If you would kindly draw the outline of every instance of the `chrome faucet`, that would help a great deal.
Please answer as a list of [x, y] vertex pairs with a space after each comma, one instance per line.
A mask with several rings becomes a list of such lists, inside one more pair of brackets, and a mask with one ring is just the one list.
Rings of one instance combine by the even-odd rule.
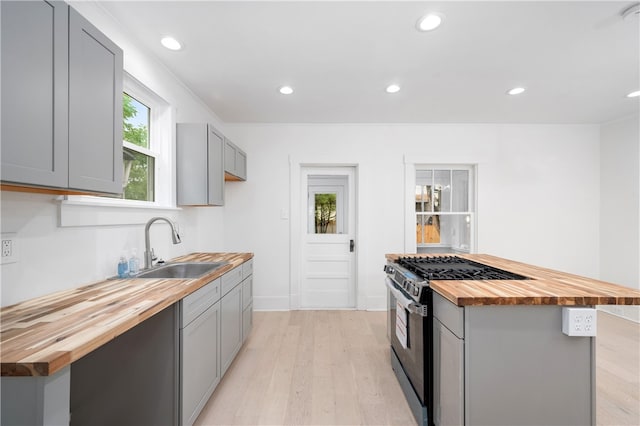
[[145, 227], [145, 249], [144, 258], [145, 260], [144, 269], [148, 269], [152, 267], [155, 259], [154, 253], [152, 248], [150, 248], [150, 239], [149, 230], [151, 225], [155, 222], [160, 220], [166, 222], [170, 225], [172, 233], [172, 240], [173, 244], [181, 243], [181, 240], [174, 223], [168, 219], [164, 217], [155, 217], [150, 219], [147, 223]]

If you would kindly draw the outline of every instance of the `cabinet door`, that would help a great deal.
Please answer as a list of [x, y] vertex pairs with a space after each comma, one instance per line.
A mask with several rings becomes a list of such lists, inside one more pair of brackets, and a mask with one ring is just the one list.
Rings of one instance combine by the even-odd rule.
[[122, 132], [122, 87], [123, 57], [122, 50], [72, 8], [69, 12], [69, 188], [109, 193], [122, 193], [123, 167]]
[[220, 134], [211, 126], [209, 126], [208, 141], [208, 205], [224, 205], [224, 171], [223, 167], [224, 145], [224, 137]]
[[243, 330], [242, 335], [242, 342], [244, 343], [249, 335], [252, 328], [252, 322], [253, 312], [252, 305], [247, 306], [243, 311], [242, 326]]
[[182, 330], [182, 360], [181, 364], [182, 390], [182, 425], [192, 425], [219, 382], [221, 376], [219, 357], [220, 303], [216, 303]]
[[68, 135], [67, 131], [68, 61], [68, 6], [62, 2], [28, 1], [0, 1], [1, 19], [1, 156], [2, 161], [1, 174], [2, 181], [53, 187], [68, 187]]
[[253, 297], [253, 293], [252, 276], [248, 276], [242, 283], [242, 306], [245, 310], [252, 302]]
[[464, 353], [464, 341], [459, 338], [435, 318], [434, 321], [434, 399], [435, 425], [464, 425], [464, 371], [463, 367]]
[[223, 376], [229, 367], [242, 344], [242, 314], [241, 285], [238, 285], [221, 299], [221, 371]]
[[207, 140], [208, 136], [208, 126], [203, 124], [193, 123], [178, 123], [176, 129], [176, 163], [177, 185], [177, 201], [178, 205], [208, 205], [208, 190], [207, 186], [208, 174], [207, 170], [208, 166]]
[[230, 140], [225, 140], [224, 155], [224, 171], [233, 175], [237, 174], [236, 173], [236, 147]]
[[236, 170], [237, 174], [236, 175], [242, 180], [246, 180], [246, 172], [247, 168], [246, 163], [246, 153], [238, 149], [237, 151], [236, 160]]

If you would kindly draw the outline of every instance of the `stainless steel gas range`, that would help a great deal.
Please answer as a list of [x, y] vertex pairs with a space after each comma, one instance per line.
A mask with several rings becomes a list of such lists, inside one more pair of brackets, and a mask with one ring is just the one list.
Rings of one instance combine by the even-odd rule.
[[434, 425], [433, 414], [433, 343], [432, 290], [430, 286], [430, 280], [485, 280], [526, 279], [526, 277], [456, 256], [433, 255], [421, 257], [402, 257], [385, 265], [384, 270], [387, 274], [386, 283], [388, 290], [388, 316], [391, 346], [391, 364], [418, 424], [424, 426]]

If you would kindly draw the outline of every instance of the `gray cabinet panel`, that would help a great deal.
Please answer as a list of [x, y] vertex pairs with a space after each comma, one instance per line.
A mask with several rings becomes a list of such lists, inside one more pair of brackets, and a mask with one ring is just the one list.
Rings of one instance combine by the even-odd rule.
[[224, 155], [225, 159], [224, 164], [224, 168], [225, 172], [234, 174], [235, 170], [236, 146], [229, 140], [225, 140], [225, 144]]
[[221, 286], [222, 288], [221, 293], [223, 296], [226, 294], [239, 284], [242, 280], [242, 267], [237, 267], [224, 274], [221, 278]]
[[212, 281], [186, 297], [182, 301], [182, 317], [181, 326], [185, 327], [220, 299], [220, 279]]
[[220, 380], [220, 361], [218, 357], [219, 350], [220, 314], [220, 305], [218, 301], [182, 330], [182, 359], [181, 366], [182, 388], [182, 425], [192, 425], [215, 389]]
[[224, 205], [224, 175], [223, 164], [224, 138], [213, 126], [202, 123], [177, 123], [177, 157], [176, 162], [177, 184], [177, 199], [179, 205], [198, 205], [202, 206], [211, 205]]
[[463, 368], [464, 354], [464, 341], [456, 336], [453, 332], [443, 325], [438, 319], [434, 319], [434, 412], [436, 425], [464, 425], [464, 372]]
[[253, 284], [252, 286], [253, 281], [252, 276], [248, 276], [242, 283], [242, 291], [243, 309], [246, 309], [252, 302]]
[[111, 193], [121, 193], [123, 176], [122, 147], [122, 80], [123, 58], [121, 49], [107, 38], [90, 23], [74, 10], [69, 8], [69, 171], [69, 187]]
[[243, 180], [246, 180], [247, 168], [246, 162], [247, 160], [246, 154], [242, 151], [238, 150], [236, 157], [236, 168], [237, 176]]
[[224, 171], [221, 165], [221, 160], [224, 154], [224, 137], [220, 134], [211, 126], [209, 126], [208, 151], [208, 161], [209, 165], [208, 170], [208, 203], [212, 205], [224, 205]]
[[244, 343], [249, 335], [252, 328], [253, 312], [252, 305], [250, 305], [244, 309], [243, 313], [242, 322], [242, 329], [243, 327], [242, 336], [242, 342]]
[[241, 286], [239, 284], [221, 299], [221, 358], [221, 371], [223, 376], [229, 367], [242, 344], [242, 313]]
[[177, 148], [176, 146], [177, 156], [176, 160], [177, 168], [177, 201], [179, 205], [189, 205], [208, 204], [207, 173], [208, 162], [207, 147], [206, 141], [208, 136], [208, 129], [206, 124], [186, 123], [179, 123], [176, 130]]
[[236, 178], [230, 178], [230, 180], [239, 180], [243, 181], [246, 180], [246, 154], [233, 143], [226, 138], [224, 146], [224, 155], [225, 159], [224, 164], [224, 172]]
[[68, 80], [67, 66], [68, 52], [67, 24], [68, 20], [67, 6], [64, 2], [24, 1], [1, 1], [0, 5], [1, 15], [1, 135], [2, 181], [65, 188], [68, 183], [68, 155], [67, 112]]

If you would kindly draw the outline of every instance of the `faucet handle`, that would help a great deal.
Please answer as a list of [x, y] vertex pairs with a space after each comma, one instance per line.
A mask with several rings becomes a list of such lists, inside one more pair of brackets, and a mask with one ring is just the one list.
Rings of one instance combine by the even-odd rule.
[[157, 256], [155, 255], [154, 250], [155, 249], [151, 248], [151, 252], [150, 253], [152, 262], [157, 260]]

